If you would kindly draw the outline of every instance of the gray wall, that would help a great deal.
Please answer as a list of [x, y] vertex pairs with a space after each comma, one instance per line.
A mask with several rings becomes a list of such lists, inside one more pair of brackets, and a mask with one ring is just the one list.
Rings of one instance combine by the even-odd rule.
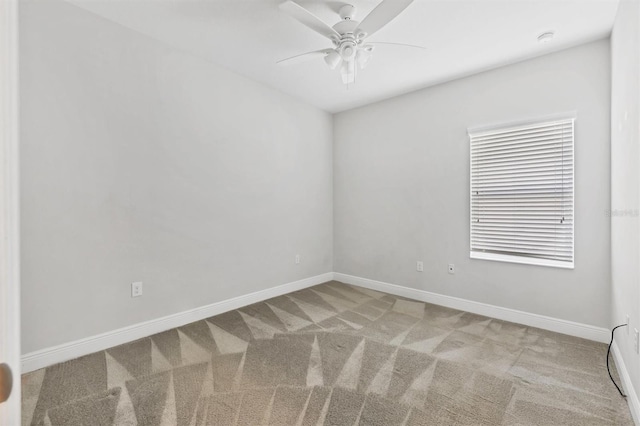
[[[53, 1], [21, 4], [21, 72], [22, 332], [24, 353], [56, 345], [333, 270], [463, 298], [600, 326], [610, 325], [610, 226], [606, 213], [610, 205], [609, 126], [610, 73], [609, 42], [605, 40], [462, 79], [332, 116], [263, 86], [67, 4]], [[469, 173], [467, 127], [532, 118], [576, 110], [576, 266], [575, 271], [468, 259]], [[143, 297], [130, 299], [130, 282], [144, 281]], [[415, 260], [425, 261], [425, 272], [415, 272]], [[456, 263], [456, 275], [447, 274], [447, 263]], [[633, 296], [627, 290], [618, 297], [622, 302]], [[302, 264], [294, 265], [294, 254], [302, 254]]]
[[[29, 352], [311, 276], [332, 271], [332, 117], [326, 113], [70, 5], [52, 2], [21, 3], [20, 24], [21, 109], [22, 317], [23, 354]], [[144, 296], [130, 299], [130, 282], [144, 281]], [[295, 254], [303, 256], [301, 265], [294, 265]]]
[[[334, 261], [335, 271], [471, 300], [598, 326], [610, 326], [610, 227], [606, 212], [610, 206], [610, 73], [609, 40], [602, 40], [451, 82], [339, 114], [334, 116]], [[569, 111], [576, 111], [576, 189], [575, 270], [570, 270], [469, 259], [469, 145], [466, 128], [490, 124], [524, 120]], [[424, 260], [424, 273], [416, 272], [416, 260]], [[456, 275], [447, 274], [447, 263], [456, 264]]]
[[[611, 154], [612, 183], [611, 204], [614, 211], [640, 210], [640, 6], [640, 2], [626, 0], [620, 2], [618, 12], [611, 39], [612, 83], [611, 112]], [[619, 329], [616, 333], [616, 340], [637, 394], [640, 390], [640, 364], [633, 347], [633, 328], [640, 329], [640, 219], [637, 214], [612, 216], [611, 222], [612, 294], [612, 321], [614, 325], [626, 323], [626, 315], [630, 315], [630, 329]]]

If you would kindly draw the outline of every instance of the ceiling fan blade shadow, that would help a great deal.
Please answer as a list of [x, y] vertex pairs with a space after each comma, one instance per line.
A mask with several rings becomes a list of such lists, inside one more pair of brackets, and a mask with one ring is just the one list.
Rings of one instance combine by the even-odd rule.
[[280, 10], [286, 13], [304, 25], [324, 36], [331, 39], [332, 37], [340, 37], [340, 34], [309, 11], [291, 0], [289, 0], [279, 5]]
[[287, 66], [289, 65], [293, 65], [306, 62], [318, 58], [323, 58], [334, 49], [323, 49], [315, 51], [308, 52], [291, 57], [280, 60], [276, 62], [279, 65]]
[[414, 0], [384, 0], [379, 4], [360, 22], [359, 29], [365, 32], [369, 36], [370, 36], [385, 26], [409, 6]]

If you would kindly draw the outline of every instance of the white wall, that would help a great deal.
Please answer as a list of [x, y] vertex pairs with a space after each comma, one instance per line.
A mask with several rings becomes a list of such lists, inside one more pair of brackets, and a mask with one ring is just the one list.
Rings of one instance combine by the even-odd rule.
[[[614, 211], [640, 210], [640, 9], [640, 2], [624, 0], [620, 2], [611, 40], [612, 82], [611, 113], [611, 158], [612, 180], [611, 204]], [[626, 315], [630, 315], [630, 330], [623, 328], [616, 331], [616, 341], [636, 392], [640, 393], [640, 367], [639, 356], [633, 350], [633, 328], [640, 329], [640, 218], [633, 212], [631, 216], [613, 216], [611, 220], [612, 295], [612, 321], [614, 325], [626, 323]]]
[[[610, 73], [609, 40], [603, 40], [447, 83], [343, 113], [334, 116], [334, 267], [338, 272], [597, 326], [608, 327], [610, 322], [610, 227], [606, 212], [610, 206], [610, 101]], [[469, 259], [469, 144], [466, 128], [490, 124], [523, 120], [570, 111], [576, 111], [576, 187], [575, 270], [569, 270]], [[416, 272], [416, 260], [424, 260], [424, 273]], [[448, 275], [447, 263], [456, 264], [456, 275]]]
[[[332, 271], [332, 116], [280, 93], [62, 2], [21, 3], [20, 19], [21, 103], [22, 321], [23, 353], [29, 352], [311, 276]], [[130, 299], [130, 282], [144, 281], [144, 296]], [[294, 254], [302, 254], [302, 264], [294, 265]]]

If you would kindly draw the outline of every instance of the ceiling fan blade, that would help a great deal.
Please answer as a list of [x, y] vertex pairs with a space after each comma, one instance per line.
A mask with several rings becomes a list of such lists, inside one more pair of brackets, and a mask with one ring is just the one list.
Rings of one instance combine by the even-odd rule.
[[391, 45], [405, 47], [415, 48], [419, 49], [426, 50], [427, 48], [423, 46], [407, 44], [403, 43], [385, 42], [371, 42], [367, 41], [366, 44], [377, 45]]
[[335, 30], [306, 9], [291, 0], [289, 0], [279, 5], [280, 10], [288, 14], [306, 26], [326, 37], [331, 38], [334, 36], [339, 38], [340, 34]]
[[411, 4], [414, 0], [384, 0], [373, 9], [362, 21], [359, 26], [359, 29], [365, 32], [369, 36], [370, 36], [390, 22]]
[[277, 65], [293, 65], [305, 62], [314, 59], [318, 58], [322, 58], [329, 54], [334, 49], [324, 49], [301, 54], [288, 58], [277, 61]]

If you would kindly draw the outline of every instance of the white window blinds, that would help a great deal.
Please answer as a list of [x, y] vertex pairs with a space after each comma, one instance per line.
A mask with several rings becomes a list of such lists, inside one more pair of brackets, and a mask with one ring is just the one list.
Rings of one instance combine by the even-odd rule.
[[568, 118], [488, 131], [470, 132], [471, 168], [471, 258], [477, 258], [572, 268], [574, 260], [574, 118]]

